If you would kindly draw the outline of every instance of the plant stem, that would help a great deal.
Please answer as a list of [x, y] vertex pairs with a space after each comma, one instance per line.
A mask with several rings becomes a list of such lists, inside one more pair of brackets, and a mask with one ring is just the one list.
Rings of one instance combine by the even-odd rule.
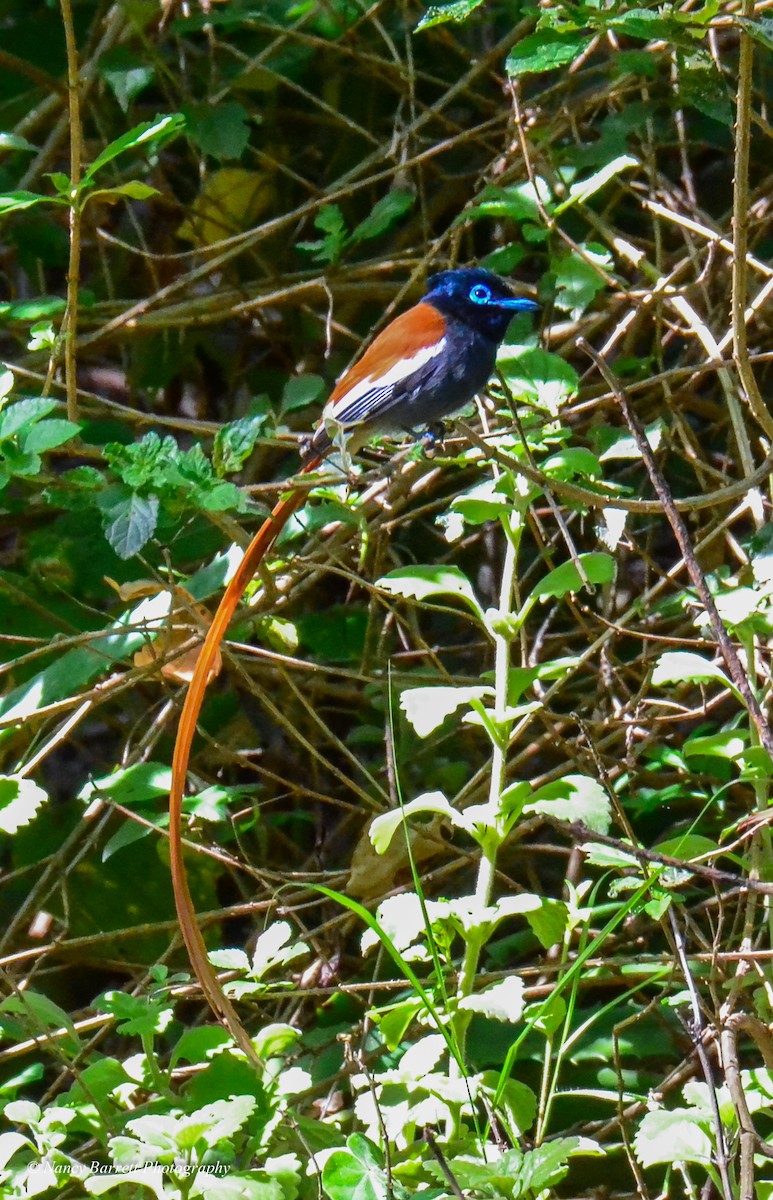
[[[505, 787], [507, 754], [511, 724], [507, 719], [508, 687], [511, 656], [511, 636], [508, 631], [494, 632], [495, 652], [495, 684], [494, 717], [500, 736], [493, 744], [489, 790], [489, 833], [483, 842], [475, 890], [475, 908], [478, 913], [490, 903], [496, 866], [496, 859], [501, 840], [499, 814], [502, 793]], [[514, 593], [517, 559], [523, 522], [521, 514], [516, 511], [501, 519], [505, 537], [505, 553], [499, 594], [499, 615], [502, 620], [510, 615]], [[457, 1000], [470, 995], [473, 990], [481, 954], [487, 940], [486, 933], [471, 934], [467, 941], [457, 991]], [[463, 1010], [457, 1017], [456, 1027], [461, 1057], [464, 1058], [466, 1036], [471, 1014]]]
[[[746, 317], [748, 231], [750, 199], [749, 194], [749, 162], [751, 139], [753, 40], [744, 28], [740, 33], [735, 135], [733, 211], [732, 308], [733, 357], [749, 406], [758, 422], [769, 437], [773, 434], [773, 420], [761, 396], [748, 356]], [[741, 17], [753, 20], [755, 11], [755, 0], [743, 0]]]
[[67, 56], [70, 136], [70, 164], [69, 257], [67, 277], [67, 302], [61, 329], [64, 346], [65, 378], [68, 420], [78, 422], [77, 372], [76, 349], [81, 243], [81, 212], [80, 197], [82, 134], [80, 108], [80, 83], [78, 57], [74, 30], [71, 0], [60, 0]]

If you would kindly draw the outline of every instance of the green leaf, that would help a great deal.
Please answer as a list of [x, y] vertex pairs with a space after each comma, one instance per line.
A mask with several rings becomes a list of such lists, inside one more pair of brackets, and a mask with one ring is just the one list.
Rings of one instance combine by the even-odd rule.
[[463, 21], [477, 8], [482, 4], [485, 0], [452, 0], [452, 2], [442, 5], [431, 5], [428, 10], [420, 20], [416, 27], [416, 31], [422, 30], [443, 23], [451, 21], [459, 23]]
[[112, 1015], [117, 1021], [117, 1032], [125, 1036], [150, 1036], [163, 1033], [173, 1019], [174, 1013], [173, 1007], [167, 1000], [144, 996], [133, 996], [121, 991], [108, 991], [101, 997], [96, 1006], [98, 1010]]
[[37, 152], [38, 148], [22, 136], [8, 132], [0, 132], [0, 150], [6, 150], [32, 152]]
[[265, 427], [265, 419], [261, 414], [256, 416], [241, 418], [222, 427], [215, 436], [212, 455], [214, 470], [220, 476], [238, 471], [253, 451], [257, 439]]
[[[574, 250], [558, 259], [553, 265], [556, 293], [556, 305], [568, 313], [575, 319], [581, 316], [595, 299], [596, 295], [607, 286], [603, 273], [611, 271], [613, 264], [612, 256], [600, 246], [592, 243], [581, 246], [582, 254]], [[594, 264], [600, 269], [595, 269]]]
[[623, 869], [636, 868], [641, 864], [634, 854], [629, 854], [615, 847], [610, 847], [597, 843], [586, 843], [581, 847], [589, 863], [606, 869], [610, 867]]
[[[10, 304], [4, 314], [8, 321], [37, 321], [42, 318], [54, 316], [64, 311], [66, 303], [63, 298], [55, 296], [41, 296], [28, 300], [20, 301]], [[32, 332], [36, 332], [33, 328]]]
[[47, 996], [29, 989], [21, 993], [9, 996], [0, 1005], [0, 1011], [18, 1015], [38, 1025], [38, 1034], [41, 1029], [54, 1031], [63, 1028], [67, 1030], [73, 1040], [69, 1044], [81, 1048], [77, 1032], [71, 1018], [63, 1009]]
[[579, 378], [573, 366], [557, 355], [537, 347], [528, 347], [504, 345], [498, 354], [497, 363], [516, 398], [532, 404], [555, 417], [563, 405], [576, 395], [579, 385]]
[[653, 851], [666, 857], [677, 858], [688, 862], [711, 855], [719, 854], [719, 848], [716, 841], [695, 833], [686, 833], [682, 835], [656, 844], [652, 847]]
[[[3, 1177], [7, 1180], [9, 1176], [6, 1172], [7, 1165], [16, 1153], [24, 1147], [32, 1149], [34, 1144], [21, 1134], [14, 1132], [7, 1132], [0, 1135], [0, 1169], [3, 1173]], [[12, 1106], [8, 1105], [4, 1111], [8, 1118], [13, 1120], [8, 1111]]]
[[325, 389], [325, 380], [320, 376], [313, 373], [290, 377], [283, 390], [280, 411], [283, 416], [289, 413], [300, 409], [304, 409], [317, 400]]
[[70, 178], [67, 174], [60, 172], [52, 172], [47, 176], [51, 181], [55, 189], [60, 196], [69, 201], [71, 197], [70, 195], [72, 188]]
[[[641, 459], [641, 453], [634, 436], [625, 430], [600, 425], [594, 432], [594, 440], [600, 451], [599, 457], [601, 462], [616, 460]], [[645, 427], [645, 436], [648, 443], [653, 450], [657, 450], [661, 444], [664, 432], [664, 423], [659, 417]]]
[[171, 784], [171, 769], [167, 764], [149, 761], [135, 764], [88, 782], [78, 794], [78, 798], [87, 804], [96, 796], [102, 797], [122, 806], [129, 806], [168, 796]]
[[142, 57], [125, 46], [116, 46], [101, 56], [97, 65], [98, 73], [112, 91], [123, 113], [127, 113], [131, 103], [154, 79], [155, 69], [147, 57]]
[[607, 834], [611, 824], [611, 802], [603, 786], [592, 778], [577, 774], [571, 774], [546, 785], [536, 791], [531, 801], [524, 806], [524, 812], [543, 813], [568, 822], [582, 822], [595, 832]]
[[638, 160], [632, 156], [624, 154], [619, 156], [607, 163], [599, 170], [589, 177], [573, 184], [569, 189], [568, 197], [554, 208], [556, 216], [576, 204], [583, 203], [628, 167], [638, 166]]
[[712, 1144], [705, 1127], [708, 1121], [696, 1119], [700, 1115], [693, 1109], [679, 1108], [670, 1110], [658, 1109], [645, 1115], [634, 1138], [634, 1149], [639, 1162], [646, 1168], [659, 1163], [692, 1162], [709, 1164], [713, 1161]]
[[609, 18], [607, 22], [609, 28], [626, 36], [646, 40], [661, 39], [669, 42], [684, 35], [679, 25], [668, 13], [657, 9], [632, 8], [627, 11], [617, 13]]
[[339, 258], [347, 239], [346, 224], [340, 207], [334, 203], [326, 206], [317, 214], [314, 223], [315, 227], [327, 235], [318, 241], [304, 241], [296, 243], [297, 249], [310, 252], [316, 261], [326, 263], [334, 262]]
[[449, 596], [464, 601], [482, 621], [484, 615], [470, 582], [461, 570], [454, 566], [419, 565], [413, 567], [399, 568], [380, 578], [376, 585], [391, 594], [424, 601], [439, 596]]
[[355, 243], [381, 236], [407, 212], [412, 208], [415, 201], [413, 193], [405, 191], [393, 190], [388, 193], [377, 202], [367, 217], [355, 227], [351, 235], [351, 241]]
[[440, 726], [447, 717], [463, 704], [468, 704], [471, 699], [495, 694], [493, 687], [485, 685], [472, 685], [470, 686], [435, 686], [407, 689], [401, 693], [400, 706], [418, 736], [424, 738]]
[[467, 825], [463, 815], [453, 808], [447, 798], [439, 791], [424, 793], [412, 801], [378, 816], [372, 821], [369, 832], [371, 842], [377, 854], [385, 854], [397, 829], [410, 817], [419, 813], [433, 813], [442, 815], [452, 824], [466, 829]]
[[568, 1169], [568, 1159], [576, 1154], [604, 1155], [604, 1150], [590, 1139], [579, 1137], [565, 1137], [546, 1142], [534, 1149], [524, 1153], [521, 1164], [515, 1174], [517, 1181], [517, 1195], [522, 1196], [534, 1194], [558, 1183], [565, 1175]]
[[[574, 593], [586, 586], [579, 569], [573, 561], [567, 561], [551, 571], [535, 587], [529, 595], [529, 602], [539, 599], [552, 598], [561, 598], [569, 593]], [[582, 554], [577, 557], [590, 584], [602, 585], [610, 583], [614, 580], [616, 572], [615, 558], [604, 552], [597, 551]]]
[[717, 682], [734, 692], [740, 698], [737, 688], [719, 666], [696, 653], [687, 651], [669, 651], [661, 655], [652, 673], [652, 683], [656, 686], [662, 686], [669, 683], [694, 682]]
[[516, 1023], [522, 1016], [525, 1004], [524, 994], [526, 986], [519, 977], [513, 975], [488, 987], [482, 991], [460, 999], [458, 1008], [479, 1013], [487, 1017], [501, 1022]]
[[10, 476], [31, 476], [39, 473], [43, 464], [39, 455], [33, 451], [26, 451], [7, 441], [2, 450], [3, 464], [4, 471]]
[[[168, 617], [170, 598], [168, 591], [142, 600], [116, 620], [104, 625], [98, 623], [93, 630], [94, 645], [86, 644], [57, 655], [50, 664], [4, 695], [0, 695], [0, 723], [5, 726], [18, 723], [49, 704], [72, 696], [75, 689], [83, 688], [113, 669], [114, 664], [126, 661], [136, 651], [147, 644], [148, 631], [159, 627]], [[187, 581], [188, 589], [195, 600], [202, 600], [223, 588], [235, 562], [229, 554], [217, 556]]]
[[22, 190], [15, 192], [0, 194], [0, 216], [18, 210], [25, 209], [43, 203], [54, 203], [53, 198]]
[[759, 17], [755, 19], [740, 16], [736, 16], [735, 21], [757, 42], [769, 50], [773, 50], [773, 18], [767, 17]]
[[453, 513], [459, 513], [467, 523], [473, 525], [482, 524], [509, 512], [513, 506], [513, 501], [507, 493], [509, 480], [506, 475], [497, 480], [493, 478], [485, 479], [472, 487], [465, 493], [455, 496], [450, 506]]
[[729, 127], [733, 125], [734, 111], [728, 88], [711, 55], [706, 50], [696, 49], [691, 52], [677, 55], [678, 75], [678, 94], [683, 103], [689, 105], [709, 118]]
[[510, 77], [518, 77], [531, 73], [542, 73], [571, 63], [591, 45], [592, 37], [579, 33], [560, 34], [554, 30], [546, 29], [534, 33], [522, 39], [511, 51], [506, 61], [505, 70]]
[[603, 475], [599, 459], [593, 452], [582, 446], [569, 446], [552, 455], [542, 463], [542, 470], [551, 477], [568, 480], [577, 477], [593, 480], [597, 479]]
[[391, 1200], [392, 1183], [385, 1170], [383, 1154], [369, 1139], [359, 1133], [349, 1134], [346, 1140], [347, 1149], [333, 1152], [326, 1160], [322, 1173], [322, 1187], [329, 1200]]
[[226, 101], [215, 105], [207, 104], [188, 106], [184, 109], [187, 134], [201, 151], [221, 161], [239, 159], [247, 146], [250, 135], [249, 114], [242, 104], [235, 101]]
[[155, 532], [158, 516], [159, 502], [156, 496], [144, 497], [133, 491], [128, 497], [110, 510], [104, 521], [104, 530], [106, 538], [120, 558], [127, 559], [139, 552]]
[[124, 184], [109, 188], [97, 189], [89, 193], [88, 199], [92, 200], [98, 197], [126, 196], [132, 199], [144, 200], [161, 194], [158, 189], [137, 180], [132, 180]]
[[48, 799], [47, 793], [30, 779], [19, 776], [0, 776], [0, 831], [10, 835], [16, 833], [18, 829], [29, 824], [35, 817], [41, 807]]
[[483, 191], [478, 201], [467, 209], [456, 219], [455, 224], [462, 224], [470, 220], [485, 218], [498, 219], [510, 219], [519, 224], [525, 221], [539, 224], [542, 219], [539, 206], [551, 208], [551, 192], [546, 182], [538, 176], [534, 183], [530, 181], [510, 187], [487, 186]]
[[492, 1070], [483, 1072], [481, 1079], [481, 1090], [492, 1100], [498, 1096], [497, 1113], [505, 1122], [512, 1141], [515, 1142], [531, 1128], [537, 1113], [537, 1099], [532, 1089], [520, 1081], [511, 1078], [506, 1081], [503, 1088], [500, 1087], [499, 1073]]
[[295, 936], [295, 930], [287, 921], [276, 921], [260, 934], [257, 939], [252, 961], [249, 968], [251, 977], [259, 980], [272, 969], [283, 966], [298, 957], [308, 953], [308, 945], [302, 941], [292, 940]]
[[374, 818], [368, 831], [374, 851], [378, 854], [385, 854], [402, 822], [420, 812], [436, 812], [461, 829], [467, 829], [469, 823], [461, 812], [457, 812], [444, 796], [442, 792], [425, 792], [423, 796], [419, 796], [407, 804], [401, 805], [399, 809], [391, 809]]
[[3, 408], [0, 414], [0, 441], [10, 437], [39, 420], [58, 407], [57, 401], [49, 398], [27, 398], [16, 402]]
[[84, 173], [82, 184], [88, 184], [101, 168], [121, 155], [136, 147], [170, 139], [178, 134], [184, 128], [185, 120], [182, 113], [158, 117], [154, 120], [141, 123], [116, 139], [107, 146]]
[[711, 734], [691, 737], [683, 745], [682, 752], [686, 758], [691, 757], [717, 757], [735, 763], [740, 761], [749, 743], [749, 733], [742, 730], [724, 730]]
[[78, 435], [81, 427], [77, 424], [64, 419], [43, 420], [36, 424], [22, 436], [22, 447], [25, 452], [41, 453], [59, 446], [69, 441]]

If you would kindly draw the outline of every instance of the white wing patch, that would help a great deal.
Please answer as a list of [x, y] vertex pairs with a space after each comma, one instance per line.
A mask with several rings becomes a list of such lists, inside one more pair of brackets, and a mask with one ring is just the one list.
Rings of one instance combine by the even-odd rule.
[[322, 415], [322, 422], [332, 421], [343, 427], [366, 420], [370, 414], [375, 415], [383, 403], [389, 399], [397, 384], [408, 378], [425, 364], [443, 352], [447, 339], [442, 338], [433, 344], [423, 347], [412, 356], [397, 360], [387, 371], [380, 375], [370, 375], [360, 380], [334, 402], [326, 405]]

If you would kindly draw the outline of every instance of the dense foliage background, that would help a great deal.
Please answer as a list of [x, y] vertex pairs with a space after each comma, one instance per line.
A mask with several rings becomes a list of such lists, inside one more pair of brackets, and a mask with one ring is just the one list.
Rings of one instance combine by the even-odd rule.
[[[773, 24], [766, 0], [650, 5], [464, 0], [432, 10], [410, 0], [186, 3], [0, 0], [0, 552], [0, 826], [3, 830], [0, 1185], [3, 1196], [99, 1194], [257, 1198], [635, 1196], [769, 1197], [773, 1194], [770, 898], [773, 860], [766, 815], [770, 793], [771, 459], [771, 126]], [[298, 465], [297, 436], [313, 427], [328, 388], [371, 335], [418, 296], [430, 271], [473, 261], [514, 277], [543, 304], [540, 320], [516, 319], [488, 397], [433, 457], [382, 443], [352, 467], [325, 469], [234, 623], [194, 744], [186, 833], [192, 891], [205, 933], [264, 1067], [256, 1073], [217, 1026], [186, 971], [169, 879], [166, 804], [176, 720], [203, 626], [252, 531]], [[627, 395], [685, 521], [686, 550], [620, 403]], [[718, 651], [712, 595], [731, 650]]]

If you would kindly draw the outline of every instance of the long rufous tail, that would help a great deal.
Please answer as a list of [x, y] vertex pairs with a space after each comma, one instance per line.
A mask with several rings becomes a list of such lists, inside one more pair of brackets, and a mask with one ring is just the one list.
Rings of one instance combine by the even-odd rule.
[[[169, 812], [170, 863], [174, 896], [180, 927], [194, 973], [213, 1012], [226, 1026], [236, 1042], [254, 1064], [260, 1064], [251, 1042], [233, 1006], [225, 993], [209, 960], [191, 896], [184, 862], [182, 838], [182, 809], [190, 752], [211, 669], [234, 612], [248, 584], [288, 520], [302, 506], [306, 492], [297, 488], [276, 505], [251, 542], [234, 576], [228, 585], [205, 637], [183, 705], [174, 749]], [[321, 456], [316, 456], [304, 464], [301, 474], [309, 473], [321, 463]]]

